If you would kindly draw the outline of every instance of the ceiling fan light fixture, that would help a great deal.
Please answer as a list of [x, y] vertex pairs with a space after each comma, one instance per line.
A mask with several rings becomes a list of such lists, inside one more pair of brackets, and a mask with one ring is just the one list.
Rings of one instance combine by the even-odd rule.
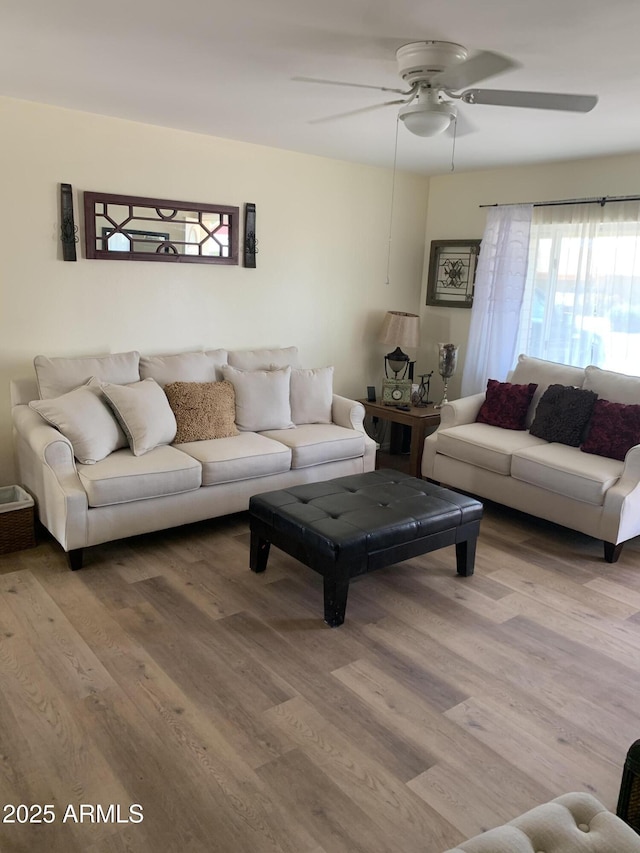
[[456, 111], [454, 106], [448, 103], [433, 104], [417, 103], [412, 103], [400, 109], [399, 116], [409, 131], [415, 135], [423, 137], [432, 137], [440, 134], [447, 130], [451, 123], [456, 117]]

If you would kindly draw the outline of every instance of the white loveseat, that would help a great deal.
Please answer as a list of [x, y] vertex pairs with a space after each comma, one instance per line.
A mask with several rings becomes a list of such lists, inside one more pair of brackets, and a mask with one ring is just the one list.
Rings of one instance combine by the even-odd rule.
[[[36, 399], [69, 400], [68, 392], [97, 381], [131, 389], [136, 382], [154, 380], [161, 389], [171, 383], [209, 383], [221, 381], [225, 364], [254, 377], [262, 372], [286, 374], [290, 366], [299, 366], [297, 348], [227, 352], [221, 349], [164, 356], [141, 356], [136, 352], [92, 358], [36, 358], [36, 380], [16, 380], [11, 383], [14, 444], [20, 481], [35, 498], [39, 519], [67, 553], [71, 568], [81, 568], [84, 548], [100, 543], [245, 510], [252, 494], [374, 470], [376, 446], [363, 430], [364, 409], [361, 404], [329, 392], [326, 417], [280, 429], [242, 430], [233, 436], [181, 443], [164, 443], [136, 456], [132, 446], [122, 446], [90, 465], [78, 462], [70, 439], [27, 404]], [[301, 387], [313, 390], [316, 372], [299, 370], [295, 374], [312, 383]], [[302, 399], [297, 406], [304, 421], [309, 401]], [[277, 402], [262, 398], [266, 413]], [[326, 374], [322, 381], [326, 398]]]
[[[486, 395], [478, 394], [445, 404], [441, 411], [441, 423], [436, 432], [426, 438], [422, 464], [423, 476], [446, 485], [514, 508], [603, 540], [605, 557], [609, 563], [617, 560], [624, 542], [640, 534], [640, 443], [630, 448], [623, 461], [583, 452], [580, 447], [547, 441], [530, 433], [528, 429], [516, 430], [475, 422]], [[515, 384], [536, 383], [538, 387], [529, 408], [526, 424], [531, 425], [540, 398], [549, 385], [574, 386], [595, 392], [599, 399], [627, 405], [640, 405], [640, 378], [605, 370], [592, 366], [583, 369], [521, 355], [508, 381]]]

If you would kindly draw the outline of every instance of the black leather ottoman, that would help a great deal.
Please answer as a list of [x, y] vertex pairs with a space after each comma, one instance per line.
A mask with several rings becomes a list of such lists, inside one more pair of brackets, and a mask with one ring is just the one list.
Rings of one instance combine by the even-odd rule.
[[322, 575], [324, 579], [324, 619], [332, 628], [344, 622], [349, 583], [351, 578], [455, 543], [458, 574], [466, 576], [473, 574], [476, 544], [483, 508], [479, 501], [428, 482], [391, 470], [381, 470], [252, 496], [249, 506], [251, 539], [250, 552], [250, 569], [262, 573], [266, 568], [271, 543]]

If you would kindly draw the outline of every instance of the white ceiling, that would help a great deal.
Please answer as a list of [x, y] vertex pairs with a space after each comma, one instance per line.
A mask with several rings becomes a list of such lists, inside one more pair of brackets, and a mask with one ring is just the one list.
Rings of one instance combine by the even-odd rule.
[[[403, 85], [396, 72], [395, 49], [406, 42], [437, 39], [459, 42], [472, 53], [482, 49], [504, 53], [523, 66], [479, 85], [483, 87], [597, 94], [601, 100], [589, 115], [462, 104], [459, 109], [477, 130], [456, 140], [456, 170], [640, 151], [640, 53], [640, 2], [636, 0], [344, 0], [105, 0], [0, 0], [0, 94], [107, 115], [341, 159], [385, 166], [393, 164], [397, 106], [314, 126], [309, 121], [394, 98], [374, 91], [306, 84], [291, 80], [299, 75], [394, 87]], [[445, 136], [428, 139], [414, 137], [401, 125], [398, 138], [398, 167], [428, 174], [443, 173], [451, 169], [452, 140]]]

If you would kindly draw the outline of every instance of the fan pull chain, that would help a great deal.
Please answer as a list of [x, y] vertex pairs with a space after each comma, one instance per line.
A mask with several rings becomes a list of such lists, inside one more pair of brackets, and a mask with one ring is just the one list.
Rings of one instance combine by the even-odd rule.
[[455, 149], [456, 145], [457, 123], [457, 115], [454, 121], [453, 138], [452, 147], [451, 168], [451, 172], [455, 172]]
[[399, 119], [397, 117], [396, 122], [394, 153], [390, 206], [389, 232], [388, 239], [388, 251], [387, 262], [386, 279], [385, 283], [388, 287], [390, 284], [390, 262], [391, 256], [392, 230], [393, 214], [395, 190], [398, 142]]

